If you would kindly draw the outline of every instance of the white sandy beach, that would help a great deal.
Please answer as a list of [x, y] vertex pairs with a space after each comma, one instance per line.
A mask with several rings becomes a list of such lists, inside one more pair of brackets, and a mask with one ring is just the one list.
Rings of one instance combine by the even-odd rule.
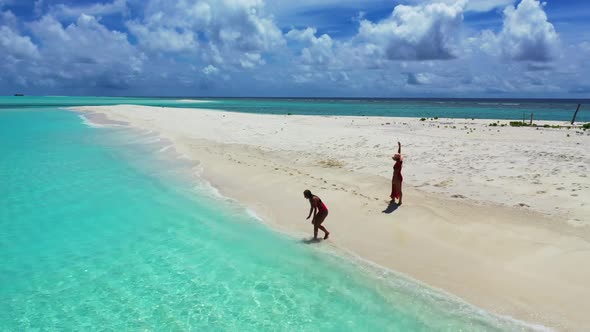
[[[332, 233], [331, 239], [322, 245], [332, 245], [446, 291], [491, 311], [562, 330], [582, 330], [590, 326], [587, 310], [590, 306], [590, 204], [590, 134], [577, 129], [489, 127], [493, 120], [442, 119], [422, 121], [410, 118], [323, 117], [249, 114], [190, 109], [126, 106], [75, 107], [92, 121], [104, 124], [114, 123], [155, 132], [172, 142], [177, 151], [201, 163], [204, 177], [223, 193], [250, 207], [270, 225], [291, 234], [311, 233], [312, 227], [305, 219], [309, 207], [301, 192], [308, 187], [327, 203], [330, 213], [325, 225]], [[404, 165], [404, 205], [391, 213], [382, 213], [388, 206], [392, 168], [391, 156], [398, 140], [403, 143]]]

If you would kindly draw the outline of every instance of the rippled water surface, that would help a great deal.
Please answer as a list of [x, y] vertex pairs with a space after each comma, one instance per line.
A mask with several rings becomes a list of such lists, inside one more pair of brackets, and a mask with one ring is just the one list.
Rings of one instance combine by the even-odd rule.
[[466, 118], [516, 120], [529, 119], [532, 113], [535, 120], [547, 120], [570, 121], [579, 102], [583, 105], [577, 116], [578, 122], [590, 122], [590, 100], [579, 100], [491, 99], [348, 99], [336, 98], [332, 99], [274, 98], [186, 98], [94, 97], [37, 97], [33, 96], [17, 97], [0, 97], [0, 108], [27, 107], [55, 107], [128, 104], [154, 106], [200, 108], [252, 113], [321, 115], [356, 116], [415, 117]]
[[521, 329], [522, 325], [491, 315], [390, 273], [380, 272], [328, 253], [323, 245], [308, 245], [297, 239], [275, 233], [252, 218], [238, 204], [212, 197], [197, 181], [188, 181], [192, 164], [165, 160], [157, 151], [161, 149], [149, 135], [115, 129], [87, 127], [76, 113], [50, 108], [24, 109], [0, 109], [0, 302], [0, 331], [137, 330], [171, 331], [190, 330], [238, 331], [287, 330], [363, 331], [502, 330]]

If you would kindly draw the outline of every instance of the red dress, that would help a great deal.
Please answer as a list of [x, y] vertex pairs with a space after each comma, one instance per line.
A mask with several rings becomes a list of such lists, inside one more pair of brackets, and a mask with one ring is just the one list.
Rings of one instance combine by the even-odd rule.
[[394, 172], [392, 182], [392, 191], [390, 195], [391, 199], [398, 198], [399, 198], [401, 190], [401, 184], [403, 180], [403, 177], [401, 173], [402, 165], [403, 161], [396, 161], [396, 162], [393, 168]]

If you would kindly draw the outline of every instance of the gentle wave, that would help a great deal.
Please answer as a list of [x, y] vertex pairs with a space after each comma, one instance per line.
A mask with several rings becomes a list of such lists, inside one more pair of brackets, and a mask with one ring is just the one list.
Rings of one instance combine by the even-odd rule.
[[386, 282], [395, 289], [405, 289], [422, 297], [430, 300], [427, 302], [439, 304], [441, 307], [450, 308], [456, 308], [456, 312], [465, 317], [471, 317], [475, 318], [482, 317], [495, 327], [507, 324], [513, 328], [517, 327], [522, 330], [544, 332], [551, 332], [555, 330], [542, 324], [528, 322], [506, 315], [496, 314], [472, 304], [455, 295], [422, 282], [398, 271], [393, 270], [378, 264], [362, 257], [352, 251], [345, 248], [338, 247], [334, 250], [330, 250], [329, 253], [353, 263], [362, 271], [366, 273], [370, 276], [377, 277]]
[[78, 116], [82, 119], [82, 123], [87, 126], [91, 128], [103, 128], [106, 126], [94, 122], [89, 119], [84, 115], [79, 114]]
[[181, 103], [211, 103], [215, 101], [208, 100], [204, 100], [186, 99], [179, 99], [181, 100], [176, 100], [176, 102]]

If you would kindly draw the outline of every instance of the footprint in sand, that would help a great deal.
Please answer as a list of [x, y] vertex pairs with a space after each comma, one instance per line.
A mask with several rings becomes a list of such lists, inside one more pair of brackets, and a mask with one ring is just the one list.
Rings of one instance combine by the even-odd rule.
[[441, 182], [433, 185], [436, 187], [443, 188], [444, 188], [449, 186], [452, 182], [452, 180], [445, 180]]
[[458, 194], [455, 194], [450, 197], [454, 198], [465, 199], [466, 197], [466, 196]]

